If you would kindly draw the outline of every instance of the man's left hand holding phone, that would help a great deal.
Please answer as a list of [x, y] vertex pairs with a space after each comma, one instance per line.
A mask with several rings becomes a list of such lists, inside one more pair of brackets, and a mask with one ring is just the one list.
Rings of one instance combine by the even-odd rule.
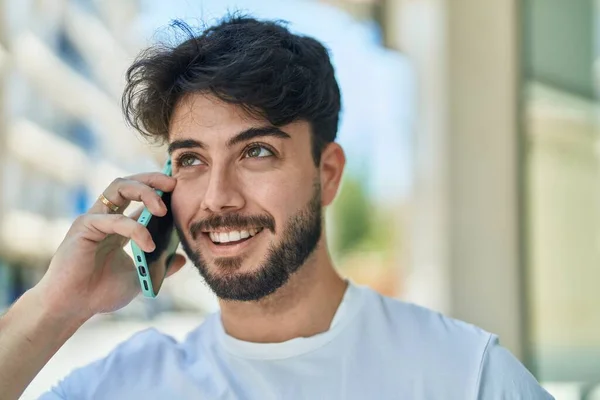
[[[153, 228], [152, 219], [159, 228], [173, 219], [167, 204], [177, 182], [170, 174], [156, 172], [139, 174], [113, 181], [88, 211], [75, 220], [53, 257], [44, 276], [36, 286], [25, 293], [0, 319], [0, 392], [8, 398], [18, 398], [29, 383], [54, 354], [83, 323], [96, 314], [114, 311], [124, 307], [139, 293], [144, 281], [152, 285], [153, 292], [144, 295], [156, 295], [164, 277], [175, 273], [187, 262], [183, 255], [170, 253], [177, 245], [175, 230], [171, 229], [161, 244], [157, 234], [165, 231], [159, 229], [153, 237], [148, 228]], [[123, 249], [130, 240], [142, 251], [146, 258], [146, 279], [141, 279], [140, 260], [133, 260]], [[124, 216], [123, 212], [133, 200], [142, 202], [147, 212], [142, 211], [140, 216]], [[136, 220], [144, 215], [151, 216], [147, 223], [141, 223]], [[159, 250], [162, 243], [166, 252]]]

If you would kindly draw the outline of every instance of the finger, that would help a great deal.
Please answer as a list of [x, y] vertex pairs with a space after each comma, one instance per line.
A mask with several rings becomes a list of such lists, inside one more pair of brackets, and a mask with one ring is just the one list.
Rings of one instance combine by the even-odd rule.
[[135, 221], [121, 214], [86, 214], [78, 219], [73, 226], [80, 229], [83, 238], [97, 243], [103, 240], [109, 235], [115, 234], [133, 240], [140, 248], [146, 252], [151, 252], [155, 250], [155, 245], [147, 228]]
[[137, 181], [157, 190], [160, 190], [164, 192], [172, 192], [176, 185], [176, 179], [159, 172], [152, 172], [148, 173], [142, 173], [133, 175], [126, 178], [128, 180], [132, 180]]
[[[97, 200], [90, 208], [87, 213], [97, 214], [122, 213], [128, 206], [130, 202], [126, 199], [122, 198], [119, 194], [119, 187], [127, 183], [124, 178], [116, 178], [105, 190], [102, 194]], [[101, 200], [102, 195], [104, 197], [113, 204], [119, 208], [116, 212], [112, 210], [105, 204]]]
[[[142, 207], [138, 207], [130, 214], [125, 216], [137, 222], [142, 213], [144, 209], [143, 205]], [[125, 237], [120, 237], [120, 242], [121, 246], [125, 246], [130, 239]]]
[[118, 189], [118, 195], [127, 201], [127, 202], [134, 201], [142, 202], [149, 210], [154, 215], [163, 216], [167, 213], [167, 209], [160, 195], [152, 188], [142, 183], [135, 181], [128, 181]]
[[[146, 204], [150, 211], [158, 213], [157, 215], [164, 215], [166, 208], [154, 190], [155, 189], [165, 192], [169, 192], [173, 190], [176, 184], [176, 179], [160, 173], [146, 173], [136, 175], [126, 178], [117, 178], [111, 183], [103, 193], [104, 197], [119, 208], [118, 213], [122, 213], [132, 200], [141, 201], [148, 200], [150, 204]], [[99, 198], [90, 209], [89, 213], [115, 213], [109, 208]], [[150, 199], [158, 199], [160, 201], [154, 202]], [[158, 202], [158, 207], [153, 204]]]
[[171, 262], [171, 263], [167, 271], [167, 273], [166, 277], [168, 277], [174, 274], [180, 270], [185, 265], [187, 261], [186, 257], [180, 254], [176, 254]]

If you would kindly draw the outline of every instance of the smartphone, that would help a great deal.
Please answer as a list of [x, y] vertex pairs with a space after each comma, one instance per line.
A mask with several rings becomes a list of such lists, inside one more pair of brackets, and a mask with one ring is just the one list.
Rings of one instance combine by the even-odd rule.
[[[156, 297], [161, 287], [180, 242], [174, 223], [171, 207], [171, 193], [167, 193], [157, 190], [167, 208], [167, 212], [165, 216], [160, 217], [152, 215], [148, 209], [144, 208], [137, 221], [147, 227], [156, 246], [155, 251], [148, 253], [143, 251], [135, 242], [131, 242], [133, 256], [142, 292], [145, 297], [154, 298]], [[170, 158], [166, 163], [162, 172], [166, 175], [172, 176], [172, 167]]]

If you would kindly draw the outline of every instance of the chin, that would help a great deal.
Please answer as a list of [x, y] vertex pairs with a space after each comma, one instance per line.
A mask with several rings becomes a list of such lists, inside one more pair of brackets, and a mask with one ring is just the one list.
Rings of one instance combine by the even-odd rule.
[[246, 257], [221, 257], [219, 258], [215, 258], [210, 262], [208, 263], [210, 272], [217, 276], [232, 276], [244, 274], [257, 273], [261, 268], [260, 263], [251, 261]]

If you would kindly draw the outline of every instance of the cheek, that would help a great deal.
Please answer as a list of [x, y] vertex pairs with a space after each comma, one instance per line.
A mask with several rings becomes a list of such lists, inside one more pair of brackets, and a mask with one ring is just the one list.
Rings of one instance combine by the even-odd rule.
[[191, 188], [178, 184], [176, 188], [173, 192], [171, 199], [171, 207], [174, 217], [181, 227], [187, 226], [193, 218], [200, 206], [201, 199], [199, 199], [197, 193], [194, 197]]
[[304, 206], [309, 201], [313, 191], [313, 180], [301, 176], [297, 174], [283, 173], [279, 174], [267, 174], [256, 176], [243, 180], [242, 192], [247, 200], [247, 204], [256, 206], [273, 216], [276, 220], [279, 226]]

